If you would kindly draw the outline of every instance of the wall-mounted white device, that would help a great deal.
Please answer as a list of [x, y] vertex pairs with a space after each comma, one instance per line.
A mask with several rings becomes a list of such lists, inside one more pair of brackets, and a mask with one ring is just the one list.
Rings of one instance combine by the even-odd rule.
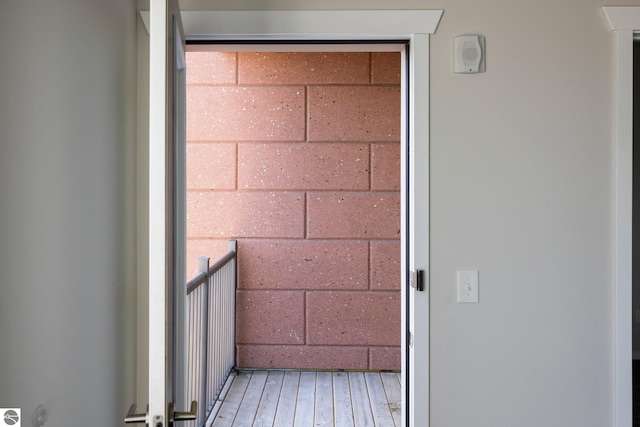
[[479, 303], [479, 274], [478, 270], [472, 270], [470, 271], [457, 271], [458, 293], [458, 303]]
[[485, 39], [483, 36], [475, 35], [466, 35], [462, 36], [454, 37], [454, 73], [479, 73], [485, 71]]

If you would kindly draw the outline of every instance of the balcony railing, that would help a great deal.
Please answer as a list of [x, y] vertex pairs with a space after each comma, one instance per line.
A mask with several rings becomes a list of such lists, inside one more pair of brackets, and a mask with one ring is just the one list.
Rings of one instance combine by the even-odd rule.
[[237, 241], [229, 241], [229, 253], [211, 265], [208, 257], [199, 257], [199, 274], [187, 283], [187, 395], [189, 402], [194, 400], [199, 401], [197, 419], [186, 424], [190, 427], [204, 426], [207, 419], [230, 372], [234, 367], [235, 347], [235, 295], [237, 275], [236, 261]]

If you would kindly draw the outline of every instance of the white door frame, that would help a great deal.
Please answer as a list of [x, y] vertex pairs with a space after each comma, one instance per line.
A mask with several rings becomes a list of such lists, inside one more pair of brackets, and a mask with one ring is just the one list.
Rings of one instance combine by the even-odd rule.
[[[185, 159], [186, 117], [184, 35], [180, 20], [178, 0], [152, 0], [151, 5], [150, 21], [149, 66], [149, 117], [148, 168], [145, 181], [148, 189], [148, 211], [146, 216], [148, 231], [148, 246], [144, 248], [147, 254], [149, 324], [148, 329], [148, 408], [146, 414], [146, 425], [158, 425], [167, 427], [173, 424], [173, 411], [171, 405], [176, 404], [176, 409], [182, 412], [186, 397], [183, 383], [185, 377], [184, 332], [173, 332], [184, 327], [184, 297], [182, 292], [186, 283], [184, 260], [185, 243], [174, 237], [185, 235], [184, 194], [186, 190], [184, 165]], [[140, 414], [132, 414], [136, 422], [140, 422]], [[175, 283], [183, 283], [183, 287], [174, 287]]]
[[612, 31], [616, 32], [617, 60], [616, 79], [617, 83], [616, 106], [615, 206], [615, 251], [614, 364], [614, 427], [631, 427], [633, 422], [632, 387], [632, 247], [633, 155], [633, 47], [634, 31], [640, 31], [640, 7], [622, 7], [608, 6], [602, 8]]
[[[403, 414], [403, 421], [408, 420], [410, 426], [429, 426], [429, 272], [429, 86], [429, 35], [436, 32], [443, 10], [412, 10], [346, 11], [183, 11], [181, 15], [187, 40], [199, 40], [226, 43], [308, 41], [308, 46], [296, 45], [294, 50], [317, 50], [320, 42], [358, 41], [357, 50], [362, 50], [362, 45], [372, 41], [369, 50], [380, 50], [380, 42], [405, 43], [397, 48], [403, 52], [402, 93], [402, 141], [409, 141], [409, 152], [402, 150], [402, 202], [401, 223], [403, 240], [408, 226], [414, 236], [419, 236], [402, 245], [402, 271], [425, 270], [425, 292], [418, 292], [408, 288], [406, 274], [402, 278], [402, 355], [411, 354], [411, 365], [407, 367], [405, 356], [402, 361], [402, 370], [406, 373], [408, 368], [419, 381], [409, 381], [410, 395], [414, 397], [414, 403], [409, 405], [409, 414]], [[413, 333], [412, 345], [407, 347], [406, 324]], [[337, 50], [354, 50], [354, 46], [335, 45]], [[403, 412], [408, 408], [404, 400], [408, 390], [403, 390]], [[140, 13], [146, 25], [148, 14]], [[419, 191], [413, 186], [414, 181], [420, 183]], [[407, 193], [411, 195], [408, 206], [405, 201]], [[407, 302], [410, 307], [407, 318]], [[412, 363], [417, 359], [421, 361], [417, 364]], [[237, 50], [242, 46], [230, 47]], [[407, 169], [413, 176], [407, 176]], [[417, 190], [421, 197], [415, 197]]]

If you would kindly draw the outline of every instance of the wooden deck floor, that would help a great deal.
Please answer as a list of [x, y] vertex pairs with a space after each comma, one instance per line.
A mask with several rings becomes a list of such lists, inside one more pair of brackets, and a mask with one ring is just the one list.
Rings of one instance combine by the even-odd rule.
[[229, 377], [226, 385], [207, 425], [215, 427], [247, 427], [251, 426], [292, 427], [330, 426], [343, 427], [401, 427], [401, 390], [399, 373], [357, 372], [324, 372], [260, 370], [258, 371], [241, 371]]

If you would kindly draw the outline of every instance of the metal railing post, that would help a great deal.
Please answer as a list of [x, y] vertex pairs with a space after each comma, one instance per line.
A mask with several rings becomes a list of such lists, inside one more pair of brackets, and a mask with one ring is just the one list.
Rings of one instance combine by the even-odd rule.
[[208, 360], [207, 342], [208, 338], [208, 323], [207, 319], [208, 315], [209, 272], [210, 257], [202, 256], [198, 260], [198, 272], [206, 274], [205, 286], [203, 286], [201, 319], [202, 323], [201, 334], [202, 351], [201, 358], [201, 381], [198, 411], [198, 421], [199, 425], [204, 425], [207, 408], [209, 403], [206, 394], [206, 384], [207, 378], [206, 374], [207, 370]]
[[228, 249], [236, 254], [236, 256], [233, 262], [232, 277], [233, 286], [230, 287], [230, 303], [228, 306], [232, 312], [229, 314], [231, 326], [231, 336], [228, 338], [231, 345], [230, 354], [228, 354], [229, 362], [233, 365], [235, 365], [236, 351], [235, 341], [236, 327], [235, 323], [236, 301], [236, 295], [238, 271], [237, 240], [230, 240], [228, 243]]

